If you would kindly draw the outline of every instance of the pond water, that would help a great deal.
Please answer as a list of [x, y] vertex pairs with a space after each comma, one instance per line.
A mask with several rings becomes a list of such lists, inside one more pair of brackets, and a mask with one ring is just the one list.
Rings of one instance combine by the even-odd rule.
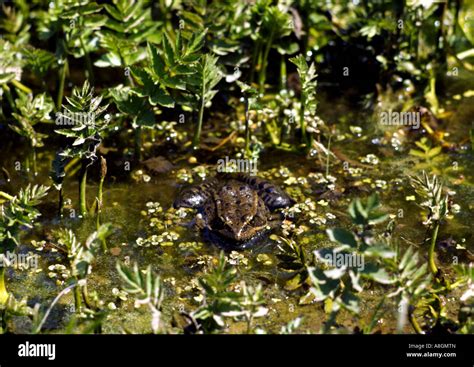
[[[410, 145], [406, 142], [416, 140], [406, 128], [373, 125], [374, 114], [343, 100], [323, 100], [319, 107], [319, 115], [329, 124], [337, 126], [331, 148], [339, 155], [329, 163], [329, 174], [335, 178], [335, 188], [333, 193], [322, 190], [319, 182], [326, 171], [326, 159], [311, 158], [277, 150], [264, 151], [259, 160], [258, 175], [269, 178], [286, 190], [300, 203], [307, 199], [316, 204], [312, 210], [295, 214], [288, 223], [290, 234], [308, 251], [330, 245], [325, 230], [334, 226], [350, 226], [346, 210], [352, 199], [378, 192], [385, 212], [392, 215], [397, 223], [394, 236], [402, 247], [413, 245], [426, 255], [421, 243], [427, 232], [422, 224], [422, 211], [414, 201], [406, 200], [415, 193], [409, 184], [409, 177], [420, 174], [423, 169], [438, 174], [453, 193], [453, 201], [460, 205], [460, 211], [442, 226], [439, 240], [453, 239], [470, 250], [474, 250], [472, 225], [474, 218], [474, 165], [471, 153], [464, 148], [444, 152], [434, 161], [426, 162], [409, 154]], [[131, 164], [129, 172], [124, 166], [129, 160], [114, 154], [107, 155], [109, 170], [104, 186], [104, 208], [101, 219], [112, 224], [115, 230], [106, 242], [110, 252], [98, 256], [93, 265], [93, 271], [88, 280], [89, 291], [98, 293], [105, 307], [118, 308], [110, 311], [103, 328], [104, 333], [149, 333], [150, 315], [144, 310], [134, 308], [132, 300], [120, 300], [113, 289], [122, 285], [116, 269], [117, 261], [133, 264], [137, 262], [140, 268], [150, 265], [165, 283], [165, 297], [162, 316], [168, 332], [182, 332], [181, 310], [189, 312], [198, 307], [200, 295], [197, 280], [217, 258], [220, 250], [217, 246], [203, 242], [200, 234], [189, 225], [194, 216], [191, 210], [177, 211], [171, 208], [179, 189], [189, 183], [189, 176], [195, 182], [214, 174], [216, 160], [233, 154], [231, 143], [213, 152], [196, 153], [196, 162], [177, 151], [154, 147], [149, 132], [145, 132], [144, 139], [151, 148], [148, 152], [156, 152], [173, 163], [173, 168], [154, 175], [141, 165]], [[263, 283], [268, 317], [255, 320], [256, 326], [270, 332], [278, 332], [285, 324], [299, 316], [303, 316], [302, 332], [318, 332], [325, 318], [324, 305], [305, 299], [306, 290], [286, 290], [287, 274], [278, 266], [277, 241], [267, 236], [254, 247], [241, 251], [226, 251], [227, 260], [237, 269], [238, 279], [253, 285]], [[17, 298], [28, 297], [28, 304], [40, 303], [47, 306], [66, 285], [58, 279], [61, 275], [50, 267], [62, 262], [60, 255], [36, 251], [30, 242], [53, 239], [54, 231], [61, 227], [71, 228], [81, 242], [96, 228], [95, 216], [84, 218], [78, 216], [78, 183], [76, 178], [65, 180], [64, 189], [66, 203], [61, 221], [57, 216], [57, 192], [53, 187], [41, 208], [42, 216], [34, 230], [23, 234], [21, 252], [32, 251], [40, 255], [40, 269], [8, 271], [8, 286]], [[50, 185], [49, 174], [57, 146], [49, 146], [37, 152], [37, 177], [24, 169], [29, 150], [27, 146], [13, 145], [7, 142], [0, 149], [1, 165], [9, 171], [11, 181], [0, 178], [0, 189], [13, 194], [30, 182]], [[455, 142], [464, 141], [474, 106], [471, 97], [460, 100], [451, 99], [446, 109], [446, 118], [441, 128], [449, 134], [446, 139]], [[54, 308], [44, 327], [46, 332], [64, 332], [72, 311], [73, 295], [68, 293]], [[362, 294], [361, 320], [368, 323], [384, 289], [369, 286]], [[384, 306], [387, 310], [376, 329], [384, 332], [394, 332], [396, 325], [396, 306], [388, 301]], [[98, 180], [96, 170], [91, 170], [87, 187], [89, 204], [96, 195]], [[349, 329], [358, 324], [348, 312], [342, 312], [337, 321]], [[29, 330], [24, 317], [15, 320], [16, 332]], [[231, 322], [229, 332], [245, 332], [245, 323]], [[449, 271], [449, 263], [440, 256], [439, 265]], [[105, 148], [113, 148], [114, 141], [105, 141]], [[273, 233], [281, 235], [285, 228], [278, 228]], [[21, 166], [19, 171], [14, 169], [19, 161]], [[229, 135], [230, 131], [222, 131], [222, 136]]]

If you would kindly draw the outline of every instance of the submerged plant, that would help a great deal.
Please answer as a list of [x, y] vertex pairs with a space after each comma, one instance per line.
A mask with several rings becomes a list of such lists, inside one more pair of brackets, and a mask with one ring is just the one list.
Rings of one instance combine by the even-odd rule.
[[232, 290], [232, 286], [236, 281], [236, 271], [227, 262], [224, 253], [221, 252], [216, 266], [207, 274], [203, 277], [199, 279], [199, 284], [203, 291], [202, 295], [204, 296], [200, 307], [187, 316], [192, 322], [195, 332], [213, 333], [222, 330], [225, 326], [225, 318], [230, 318], [239, 321], [244, 321], [247, 326], [247, 333], [253, 332], [254, 324], [254, 320], [264, 316], [268, 313], [268, 309], [264, 305], [265, 301], [263, 295], [263, 290], [261, 284], [254, 287], [247, 285], [244, 281], [240, 282], [240, 291]]
[[289, 60], [296, 65], [301, 85], [300, 109], [299, 114], [299, 122], [301, 130], [303, 144], [305, 144], [307, 148], [311, 147], [312, 143], [311, 135], [308, 137], [306, 123], [307, 116], [315, 116], [317, 104], [316, 95], [316, 87], [317, 83], [316, 78], [317, 77], [315, 64], [308, 65], [303, 55], [300, 55]]
[[[66, 289], [74, 290], [74, 311], [79, 318], [96, 320], [101, 320], [104, 316], [98, 296], [96, 292], [89, 292], [88, 287], [88, 276], [91, 274], [94, 260], [100, 251], [102, 244], [112, 232], [112, 227], [111, 223], [101, 224], [98, 230], [91, 233], [83, 243], [80, 242], [72, 230], [62, 229], [55, 233], [57, 238], [53, 247], [57, 251], [65, 257], [66, 265], [68, 269], [66, 283], [70, 286]], [[58, 297], [61, 297], [70, 291], [62, 291]], [[100, 323], [98, 323], [95, 331], [100, 333]], [[51, 307], [55, 304], [54, 300]]]
[[330, 240], [338, 244], [336, 248], [325, 248], [314, 251], [316, 261], [322, 263], [323, 267], [308, 266], [308, 271], [311, 282], [311, 289], [316, 301], [326, 301], [326, 309], [329, 313], [329, 318], [323, 330], [329, 331], [341, 309], [345, 309], [354, 314], [358, 315], [360, 311], [359, 298], [356, 294], [363, 290], [363, 278], [381, 284], [392, 284], [394, 280], [383, 266], [383, 259], [393, 258], [396, 254], [389, 246], [376, 238], [372, 231], [372, 226], [382, 222], [387, 219], [386, 215], [379, 212], [378, 208], [380, 204], [377, 195], [371, 195], [364, 204], [360, 199], [356, 199], [350, 204], [349, 213], [351, 219], [357, 230], [352, 232], [342, 228], [335, 228], [327, 230], [328, 235]]
[[[205, 35], [205, 31], [195, 33], [188, 39], [183, 39], [181, 32], [178, 33], [174, 42], [170, 39], [168, 35], [164, 34], [162, 38], [162, 45], [161, 49], [154, 45], [148, 42], [147, 49], [147, 55], [149, 59], [149, 66], [142, 68], [135, 66], [131, 68], [133, 76], [137, 84], [132, 90], [132, 93], [144, 100], [154, 107], [158, 105], [167, 108], [174, 108], [177, 101], [184, 106], [191, 107], [194, 99], [189, 97], [190, 92], [186, 92], [188, 83], [196, 69], [201, 56], [200, 51], [203, 45]], [[142, 126], [150, 127], [149, 119], [155, 116], [147, 114], [145, 119], [134, 120], [135, 125], [133, 125], [136, 135], [135, 139], [136, 157], [140, 158], [141, 152], [141, 132]], [[128, 99], [135, 106], [141, 102]], [[142, 122], [146, 124], [139, 124]]]
[[109, 127], [109, 120], [100, 117], [109, 105], [101, 106], [102, 96], [94, 96], [93, 90], [87, 80], [81, 88], [74, 87], [72, 97], [67, 97], [68, 105], [64, 105], [64, 112], [57, 115], [56, 122], [57, 125], [67, 125], [72, 126], [69, 128], [56, 130], [57, 133], [74, 139], [65, 149], [61, 151], [53, 168], [54, 177], [63, 177], [64, 173], [60, 169], [64, 166], [63, 162], [73, 159], [79, 160], [81, 165], [80, 182], [80, 212], [84, 218], [87, 214], [86, 188], [87, 182], [87, 172], [89, 167], [97, 160], [96, 151]]
[[133, 265], [133, 269], [117, 263], [117, 270], [125, 284], [124, 290], [129, 294], [135, 297], [135, 306], [138, 307], [142, 305], [147, 305], [152, 315], [151, 326], [154, 335], [162, 331], [161, 315], [162, 313], [161, 309], [164, 295], [162, 282], [160, 276], [154, 276], [150, 265], [143, 272], [139, 269], [137, 264]]
[[203, 120], [204, 111], [205, 107], [209, 107], [212, 100], [218, 91], [214, 89], [222, 78], [222, 74], [217, 65], [218, 58], [216, 56], [209, 54], [204, 54], [197, 65], [192, 79], [190, 78], [188, 84], [189, 88], [194, 94], [196, 100], [195, 104], [199, 106], [198, 111], [199, 111], [198, 118], [192, 145], [194, 149], [198, 148], [199, 144]]
[[[45, 139], [48, 135], [36, 131], [34, 126], [40, 123], [51, 123], [52, 119], [50, 115], [55, 107], [51, 97], [44, 93], [36, 96], [28, 95], [18, 90], [19, 97], [16, 101], [16, 105], [18, 112], [13, 112], [12, 114], [16, 121], [8, 126], [18, 134], [26, 138], [28, 141], [32, 151], [32, 155], [33, 171], [35, 176], [37, 175], [36, 158], [36, 148], [43, 147], [44, 145], [43, 139]], [[29, 172], [29, 159], [27, 165], [27, 169]]]
[[[29, 229], [33, 228], [34, 223], [41, 214], [36, 208], [47, 194], [49, 187], [45, 186], [28, 186], [22, 190], [15, 196], [10, 195], [0, 190], [0, 198], [8, 200], [0, 206], [0, 254], [5, 260], [5, 254], [15, 249], [20, 243], [20, 236], [25, 227]], [[5, 261], [2, 261], [0, 268], [0, 304], [5, 304], [9, 296], [5, 283]]]
[[443, 186], [436, 176], [430, 178], [427, 173], [423, 171], [422, 176], [418, 177], [412, 179], [412, 184], [416, 191], [424, 201], [420, 203], [421, 207], [428, 209], [427, 220], [423, 223], [431, 229], [431, 237], [424, 240], [429, 243], [428, 258], [429, 256], [429, 266], [431, 273], [435, 276], [440, 276], [435, 260], [435, 252], [439, 229], [441, 222], [445, 219], [449, 212], [448, 201], [448, 196], [443, 194]]
[[273, 5], [271, 1], [267, 0], [258, 0], [253, 6], [251, 10], [254, 18], [253, 21], [257, 30], [251, 35], [255, 42], [253, 53], [252, 65], [253, 69], [251, 73], [250, 83], [253, 83], [253, 73], [258, 69], [258, 76], [259, 94], [265, 92], [265, 84], [267, 76], [267, 69], [271, 47], [275, 47], [275, 41], [291, 34], [292, 30], [291, 16], [283, 6]]
[[409, 152], [410, 155], [417, 157], [423, 160], [427, 166], [431, 167], [431, 166], [439, 161], [442, 157], [441, 152], [442, 154], [442, 146], [434, 146], [434, 148], [425, 136], [418, 141], [414, 142], [419, 149], [411, 149]]
[[[112, 4], [104, 4], [104, 8], [107, 13], [108, 17], [103, 27], [98, 33], [101, 46], [107, 51], [93, 65], [103, 68], [110, 67], [116, 67], [127, 68], [146, 58], [146, 49], [143, 44], [146, 41], [159, 41], [161, 35], [157, 30], [161, 23], [152, 20], [151, 9], [144, 0], [114, 0]], [[134, 82], [128, 69], [123, 72], [129, 85]]]

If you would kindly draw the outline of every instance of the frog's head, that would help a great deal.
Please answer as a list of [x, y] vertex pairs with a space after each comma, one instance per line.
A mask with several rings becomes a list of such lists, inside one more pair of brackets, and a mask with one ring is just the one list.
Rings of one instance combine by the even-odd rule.
[[246, 184], [240, 183], [232, 180], [229, 184], [223, 187], [215, 198], [216, 207], [219, 220], [219, 228], [216, 230], [223, 236], [237, 242], [247, 241], [265, 228], [266, 222], [266, 208], [256, 192]]
[[217, 181], [216, 179], [211, 179], [199, 184], [189, 187], [188, 187], [181, 191], [175, 200], [173, 204], [173, 208], [192, 208], [196, 209], [201, 208], [204, 204], [211, 196]]
[[287, 193], [278, 187], [273, 185], [268, 185], [260, 190], [261, 196], [267, 207], [271, 210], [290, 207], [295, 204], [295, 200], [290, 197]]
[[203, 191], [196, 187], [192, 187], [186, 189], [181, 192], [175, 200], [173, 204], [173, 208], [200, 208], [205, 202], [208, 198], [208, 195]]
[[[234, 221], [228, 217], [225, 217], [220, 219], [224, 220], [223, 221], [223, 227], [217, 231], [221, 234], [221, 235], [233, 241], [240, 242], [245, 241], [253, 237], [257, 233], [260, 228], [255, 227], [249, 224], [246, 220], [242, 221]], [[249, 217], [251, 221], [251, 217]]]

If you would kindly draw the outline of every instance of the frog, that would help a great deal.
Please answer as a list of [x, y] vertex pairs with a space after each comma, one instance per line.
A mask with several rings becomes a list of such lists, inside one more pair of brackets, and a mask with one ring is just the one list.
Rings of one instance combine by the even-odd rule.
[[295, 201], [281, 188], [269, 181], [256, 176], [244, 174], [221, 174], [221, 175], [210, 178], [199, 184], [187, 187], [180, 192], [173, 204], [174, 208], [192, 208], [197, 210], [195, 221], [195, 227], [204, 232], [206, 239], [219, 244], [236, 248], [246, 248], [252, 245], [267, 232], [281, 224], [282, 216], [277, 210], [295, 205]]

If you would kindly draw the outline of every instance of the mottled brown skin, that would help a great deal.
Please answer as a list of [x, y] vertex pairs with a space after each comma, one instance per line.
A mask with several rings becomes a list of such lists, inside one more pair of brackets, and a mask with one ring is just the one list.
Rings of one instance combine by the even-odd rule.
[[196, 224], [198, 228], [209, 231], [237, 244], [242, 245], [279, 224], [278, 216], [272, 215], [271, 210], [292, 205], [293, 201], [285, 192], [269, 182], [256, 177], [239, 174], [235, 175], [222, 175], [220, 179], [214, 178], [204, 182], [203, 184], [186, 189], [179, 195], [174, 204], [175, 207], [190, 207], [198, 209]]

